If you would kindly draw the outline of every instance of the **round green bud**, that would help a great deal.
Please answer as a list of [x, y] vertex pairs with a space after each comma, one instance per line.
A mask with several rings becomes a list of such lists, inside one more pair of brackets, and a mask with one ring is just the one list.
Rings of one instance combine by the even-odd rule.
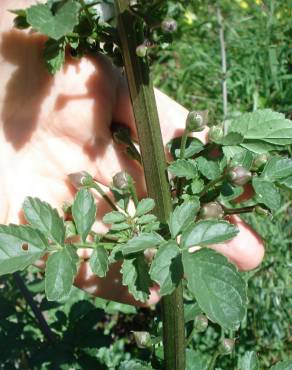
[[231, 354], [234, 348], [235, 344], [235, 340], [233, 339], [224, 338], [221, 343], [219, 347], [219, 351], [222, 355], [226, 355]]
[[253, 161], [252, 168], [253, 171], [256, 171], [260, 169], [265, 165], [269, 158], [269, 155], [266, 153], [261, 153], [263, 154], [259, 154]]
[[74, 173], [68, 175], [68, 177], [71, 183], [76, 189], [80, 189], [83, 186], [91, 186], [94, 181], [91, 175], [85, 171], [82, 171]]
[[207, 329], [208, 325], [208, 318], [204, 315], [198, 315], [195, 317], [194, 324], [194, 328], [195, 328], [197, 332], [203, 332]]
[[242, 186], [249, 182], [252, 176], [251, 172], [249, 170], [242, 166], [236, 166], [232, 168], [231, 168], [228, 174], [228, 180], [234, 185], [238, 186]]
[[175, 32], [177, 29], [177, 22], [173, 19], [166, 19], [162, 22], [161, 27], [164, 32], [171, 33]]
[[206, 204], [201, 208], [200, 215], [202, 219], [215, 218], [223, 218], [224, 214], [224, 211], [222, 206], [218, 202], [214, 201]]
[[186, 124], [186, 130], [190, 132], [197, 132], [202, 131], [205, 129], [206, 125], [206, 113], [197, 111], [190, 111], [187, 117]]
[[146, 56], [147, 52], [147, 46], [143, 44], [142, 44], [138, 46], [137, 45], [136, 51], [136, 55], [139, 57], [144, 58]]
[[128, 188], [129, 184], [129, 176], [127, 172], [123, 171], [119, 172], [113, 177], [113, 184], [116, 188], [120, 189], [124, 189]]
[[134, 338], [136, 342], [138, 348], [148, 348], [152, 346], [152, 342], [151, 337], [149, 332], [143, 331], [133, 331]]
[[259, 215], [264, 216], [269, 216], [270, 214], [270, 212], [266, 209], [260, 206], [256, 206], [255, 208], [255, 212]]
[[208, 134], [208, 138], [210, 142], [220, 143], [220, 142], [224, 136], [223, 127], [219, 125], [215, 126], [212, 126], [209, 131]]

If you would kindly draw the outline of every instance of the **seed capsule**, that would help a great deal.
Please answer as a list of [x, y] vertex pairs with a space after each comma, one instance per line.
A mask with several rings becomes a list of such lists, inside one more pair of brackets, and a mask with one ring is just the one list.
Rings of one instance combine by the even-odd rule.
[[148, 348], [152, 346], [152, 344], [151, 337], [149, 332], [141, 331], [133, 331], [133, 334], [138, 348]]
[[228, 178], [231, 183], [237, 186], [242, 186], [246, 184], [250, 180], [252, 176], [251, 172], [244, 167], [242, 166], [236, 166], [232, 168], [231, 168], [228, 174]]
[[227, 338], [223, 339], [220, 345], [219, 350], [222, 355], [226, 355], [231, 354], [234, 348], [235, 344], [235, 340], [234, 339], [230, 339]]
[[190, 132], [196, 132], [203, 131], [205, 128], [207, 124], [208, 111], [190, 111], [187, 117], [186, 124], [186, 129]]
[[143, 44], [142, 44], [138, 46], [137, 46], [136, 50], [136, 54], [137, 56], [142, 58], [146, 56], [147, 52], [147, 46]]
[[176, 31], [177, 29], [177, 22], [173, 19], [166, 19], [162, 22], [161, 27], [164, 32], [172, 33]]
[[252, 166], [252, 170], [255, 171], [259, 170], [260, 169], [265, 165], [269, 158], [269, 155], [267, 153], [263, 153], [259, 155], [254, 159]]
[[196, 315], [194, 322], [194, 326], [197, 332], [203, 332], [207, 329], [208, 325], [208, 318], [204, 315], [198, 315], [197, 317]]
[[212, 126], [209, 131], [208, 136], [209, 141], [211, 142], [220, 143], [220, 142], [224, 135], [223, 130], [224, 129], [220, 126]]
[[129, 184], [130, 177], [127, 172], [123, 171], [119, 172], [113, 177], [113, 184], [116, 188], [120, 189], [124, 189], [128, 188]]
[[72, 185], [77, 189], [81, 188], [83, 186], [89, 186], [93, 183], [93, 179], [91, 175], [85, 171], [81, 171], [79, 172], [73, 173], [68, 175], [68, 177]]
[[217, 202], [211, 202], [206, 204], [201, 208], [200, 215], [202, 219], [215, 218], [222, 218], [224, 215], [224, 211], [221, 205]]

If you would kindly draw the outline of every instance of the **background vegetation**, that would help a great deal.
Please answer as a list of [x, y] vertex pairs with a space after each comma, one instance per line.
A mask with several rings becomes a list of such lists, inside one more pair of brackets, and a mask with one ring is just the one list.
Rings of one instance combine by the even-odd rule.
[[[74, 288], [68, 300], [61, 303], [50, 303], [46, 301], [41, 273], [33, 269], [21, 274], [38, 305], [42, 310], [55, 338], [52, 342], [45, 338], [32, 311], [27, 304], [14, 279], [5, 277], [0, 279], [0, 369], [121, 369], [144, 369], [133, 359], [148, 360], [149, 351], [136, 349], [131, 330], [150, 330], [161, 325], [159, 320], [154, 320], [156, 308], [159, 314], [159, 305], [152, 310], [140, 309], [94, 298]], [[292, 5], [288, 0], [221, 1], [220, 6], [224, 25], [227, 59], [228, 115], [260, 108], [271, 108], [292, 117], [292, 50], [291, 45], [292, 27], [291, 23]], [[266, 241], [266, 259], [260, 268], [246, 275], [249, 280], [249, 307], [247, 316], [239, 333], [233, 333], [237, 337], [236, 354], [222, 358], [217, 365], [223, 369], [238, 369], [237, 357], [250, 349], [257, 351], [262, 369], [267, 369], [276, 362], [291, 357], [291, 333], [289, 329], [292, 315], [291, 278], [289, 274], [291, 263], [289, 247], [292, 241], [292, 196], [287, 193], [285, 206], [279, 210], [273, 219], [248, 216], [249, 220]], [[214, 1], [169, 1], [169, 14], [178, 21], [178, 29], [173, 44], [151, 49], [154, 83], [182, 104], [192, 109], [209, 109], [211, 113], [211, 124], [219, 123], [223, 115], [221, 86], [223, 77], [221, 67], [221, 61], [217, 7]], [[206, 333], [194, 337], [193, 346], [208, 355], [213, 353], [221, 334], [216, 325], [210, 325]], [[195, 351], [188, 350], [188, 370], [204, 370]], [[158, 361], [161, 354], [158, 349], [156, 354]], [[132, 362], [122, 363], [132, 357]]]

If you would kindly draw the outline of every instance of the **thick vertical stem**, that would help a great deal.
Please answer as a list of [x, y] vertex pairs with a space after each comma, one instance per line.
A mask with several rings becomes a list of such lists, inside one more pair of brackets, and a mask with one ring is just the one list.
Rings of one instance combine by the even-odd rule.
[[[136, 47], [143, 42], [143, 36], [141, 20], [137, 19], [129, 10], [129, 0], [116, 0], [116, 5], [118, 17], [118, 31], [120, 42], [133, 108], [141, 151], [142, 161], [144, 169], [148, 195], [155, 200], [156, 204], [155, 213], [161, 222], [167, 222], [172, 207], [170, 191], [167, 179], [166, 167], [166, 163], [157, 110], [152, 84], [150, 80], [148, 67], [146, 59], [137, 57], [136, 52]], [[162, 299], [163, 315], [163, 336], [165, 359], [165, 369], [170, 370], [185, 370], [185, 345], [184, 324], [183, 307], [182, 286], [180, 285], [173, 294]]]

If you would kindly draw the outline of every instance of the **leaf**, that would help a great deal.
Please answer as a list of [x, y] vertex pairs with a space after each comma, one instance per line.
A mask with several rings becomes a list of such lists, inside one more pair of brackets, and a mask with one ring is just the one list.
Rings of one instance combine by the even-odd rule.
[[232, 159], [232, 165], [235, 166], [241, 166], [249, 170], [251, 169], [253, 162], [254, 158], [254, 154], [251, 152], [245, 149], [239, 153], [235, 154]]
[[278, 210], [281, 205], [281, 196], [279, 192], [279, 191], [274, 184], [267, 180], [265, 180], [259, 177], [253, 177], [252, 182], [253, 187], [256, 193], [256, 197], [259, 203], [262, 203], [272, 210]]
[[200, 205], [199, 201], [195, 201], [187, 201], [185, 202], [181, 205], [176, 207], [170, 216], [169, 223], [170, 232], [173, 239], [181, 232], [192, 222], [194, 222], [194, 219], [199, 209]]
[[151, 214], [146, 214], [148, 215], [144, 215], [138, 218], [137, 223], [137, 224], [142, 225], [148, 224], [149, 223], [154, 222], [158, 219], [157, 218], [156, 216]]
[[[198, 153], [204, 149], [204, 145], [199, 139], [191, 137], [188, 137], [187, 139], [185, 152], [184, 159], [187, 159]], [[175, 159], [180, 159], [180, 150], [182, 137], [178, 137], [171, 140], [167, 145], [167, 147], [170, 152]]]
[[126, 230], [130, 228], [131, 227], [130, 224], [126, 223], [122, 222], [124, 223], [118, 223], [114, 224], [111, 226], [111, 230], [118, 231]]
[[65, 247], [61, 250], [56, 252], [49, 256], [48, 260], [46, 264], [45, 277], [45, 290], [48, 301], [60, 300], [66, 298], [70, 293], [76, 273], [76, 259], [73, 260], [71, 252], [69, 250], [70, 247]]
[[204, 188], [204, 181], [201, 179], [194, 179], [191, 184], [191, 190], [192, 194], [199, 194]]
[[133, 238], [123, 247], [122, 252], [124, 256], [125, 256], [136, 253], [141, 252], [148, 248], [154, 247], [164, 242], [164, 240], [159, 234], [155, 233], [141, 233], [141, 234]]
[[25, 216], [26, 220], [35, 228], [39, 230], [46, 236], [61, 246], [64, 242], [65, 234], [65, 228], [63, 219], [59, 216], [57, 210], [52, 208], [49, 204], [36, 198], [27, 197], [23, 204], [23, 209]]
[[208, 220], [198, 221], [195, 225], [190, 225], [183, 233], [181, 239], [181, 245], [184, 249], [188, 248], [192, 246], [205, 245], [219, 243], [229, 240], [236, 236], [239, 231], [235, 226], [226, 221]]
[[229, 133], [221, 139], [220, 144], [225, 145], [237, 145], [243, 142], [244, 137], [239, 133], [237, 132], [231, 132]]
[[179, 159], [175, 161], [171, 163], [171, 164], [168, 168], [169, 172], [178, 177], [184, 177], [187, 179], [197, 178], [197, 168], [195, 162], [192, 160]]
[[43, 55], [47, 68], [51, 74], [55, 74], [56, 72], [60, 70], [65, 61], [65, 42], [58, 42], [54, 40], [50, 39], [46, 41], [45, 46], [43, 51]]
[[249, 351], [245, 353], [243, 357], [240, 358], [239, 365], [239, 369], [242, 370], [259, 370], [259, 365], [257, 357], [256, 352], [252, 351]]
[[284, 360], [286, 361], [279, 362], [271, 367], [270, 370], [292, 370], [292, 360]]
[[155, 208], [155, 203], [153, 199], [149, 198], [145, 198], [138, 202], [137, 208], [135, 213], [135, 217], [139, 217], [146, 214]]
[[151, 281], [148, 270], [148, 266], [144, 259], [143, 254], [134, 259], [126, 259], [123, 261], [121, 273], [122, 273], [123, 277], [122, 281], [124, 286], [128, 286], [129, 292], [133, 295], [135, 299], [142, 302], [146, 302], [148, 298], [150, 293], [149, 288], [151, 285]]
[[220, 175], [220, 168], [217, 162], [207, 160], [207, 159], [203, 157], [200, 157], [196, 159], [197, 166], [200, 173], [205, 177], [210, 180], [213, 180], [219, 177]]
[[107, 213], [103, 218], [103, 222], [106, 224], [110, 224], [122, 222], [126, 220], [127, 218], [127, 216], [120, 212], [116, 211], [114, 211]]
[[278, 181], [279, 184], [282, 185], [286, 186], [288, 189], [292, 189], [292, 176], [286, 178], [285, 179], [279, 180]]
[[260, 177], [266, 180], [275, 181], [283, 179], [292, 176], [292, 159], [288, 158], [279, 157], [275, 156], [270, 159], [266, 164]]
[[106, 249], [102, 246], [97, 246], [93, 251], [93, 252], [89, 260], [89, 264], [93, 273], [100, 277], [105, 277], [108, 270], [108, 263], [109, 265], [108, 259], [108, 255]]
[[159, 284], [160, 288], [160, 292], [159, 292], [161, 296], [171, 294], [181, 280], [183, 276], [183, 268], [182, 266], [180, 249], [175, 241], [171, 240], [160, 246], [152, 262], [150, 270], [150, 276], [152, 280]]
[[73, 0], [68, 0], [59, 6], [55, 14], [53, 15], [50, 9], [47, 5], [43, 4], [38, 4], [32, 6], [26, 10], [27, 17], [27, 21], [33, 28], [41, 33], [46, 35], [53, 39], [58, 40], [62, 37], [72, 32], [74, 28], [79, 22], [79, 13], [80, 7], [79, 3]]
[[96, 206], [92, 193], [87, 189], [83, 188], [78, 191], [75, 197], [72, 207], [72, 213], [73, 217], [78, 233], [81, 237], [84, 243], [96, 219]]
[[205, 354], [201, 352], [190, 349], [186, 349], [186, 370], [207, 370], [210, 362], [210, 357]]
[[199, 303], [190, 303], [184, 305], [184, 315], [185, 323], [192, 321], [199, 315], [202, 314], [202, 311], [198, 304]]
[[11, 224], [8, 226], [0, 225], [0, 276], [9, 273], [13, 273], [16, 271], [24, 269], [35, 262], [46, 253], [48, 246], [48, 242], [40, 232], [26, 225], [22, 226]]
[[225, 257], [211, 249], [204, 248], [194, 253], [190, 253], [187, 251], [183, 251], [183, 262], [184, 270], [187, 280], [189, 289], [196, 299], [200, 307], [207, 316], [213, 321], [221, 325], [224, 329], [237, 330], [246, 313], [246, 304], [247, 300], [246, 283], [233, 264], [229, 263]]

